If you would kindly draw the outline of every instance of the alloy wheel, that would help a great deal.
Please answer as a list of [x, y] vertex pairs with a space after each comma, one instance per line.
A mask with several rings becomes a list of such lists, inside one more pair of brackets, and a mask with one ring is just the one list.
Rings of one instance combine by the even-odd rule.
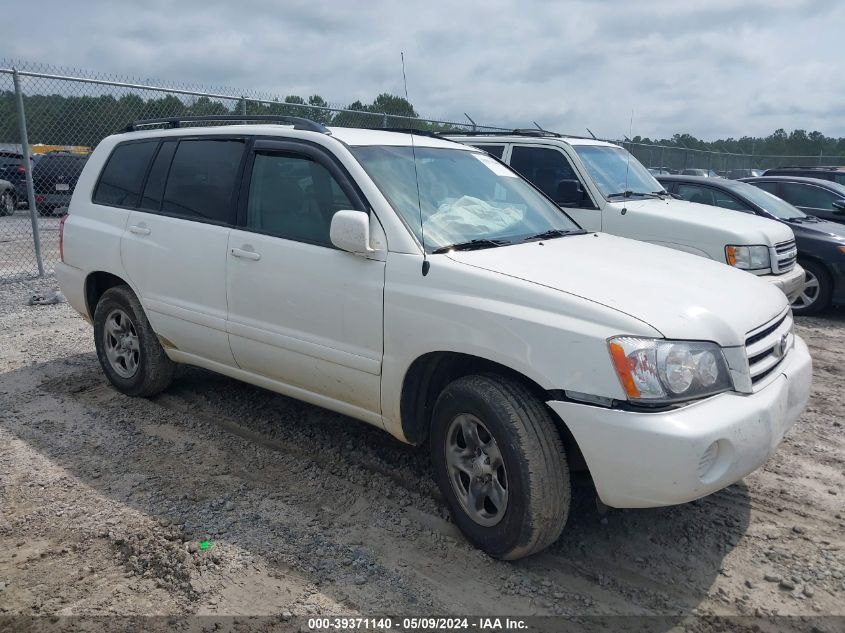
[[501, 521], [506, 511], [508, 502], [508, 487], [507, 474], [501, 452], [496, 441], [485, 425], [476, 416], [469, 414], [462, 414], [455, 417], [450, 424], [446, 436], [445, 456], [451, 485], [463, 509], [472, 520], [482, 526], [489, 527], [495, 525]]
[[105, 321], [103, 333], [103, 338], [105, 353], [111, 367], [122, 378], [132, 378], [138, 370], [140, 355], [139, 338], [134, 324], [125, 311], [121, 309], [115, 309], [110, 312]]
[[805, 283], [800, 295], [793, 301], [792, 305], [793, 309], [804, 309], [810, 307], [818, 299], [820, 288], [819, 279], [811, 272], [805, 269]]

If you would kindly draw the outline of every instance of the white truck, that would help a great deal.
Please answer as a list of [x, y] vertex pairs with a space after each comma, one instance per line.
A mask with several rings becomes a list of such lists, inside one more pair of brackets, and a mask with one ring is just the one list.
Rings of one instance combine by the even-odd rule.
[[270, 117], [271, 123], [190, 127], [194, 120], [146, 121], [100, 142], [84, 169], [61, 227], [58, 279], [68, 302], [93, 326], [95, 347], [104, 373], [115, 388], [129, 396], [150, 396], [168, 388], [177, 363], [193, 364], [377, 425], [401, 441], [429, 447], [435, 476], [456, 523], [471, 542], [496, 557], [513, 560], [540, 550], [561, 535], [570, 507], [570, 467], [587, 467], [602, 502], [613, 507], [647, 507], [688, 502], [732, 484], [763, 464], [808, 403], [812, 363], [805, 343], [795, 335], [787, 298], [778, 289], [736, 269], [690, 254], [584, 229], [515, 172], [478, 149], [441, 139], [384, 131], [332, 128], [294, 117]]
[[797, 251], [793, 233], [788, 226], [763, 218], [700, 205], [673, 198], [639, 161], [622, 147], [605, 141], [560, 135], [538, 130], [517, 130], [512, 133], [446, 135], [450, 139], [473, 145], [499, 158], [525, 177], [558, 204], [584, 228], [653, 243], [701, 256], [751, 272], [781, 289], [791, 302], [801, 293], [805, 278], [803, 269], [797, 263]]

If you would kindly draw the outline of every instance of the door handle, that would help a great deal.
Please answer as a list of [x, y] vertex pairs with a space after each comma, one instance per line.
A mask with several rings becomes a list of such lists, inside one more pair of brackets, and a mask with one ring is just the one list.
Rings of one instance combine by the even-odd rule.
[[152, 231], [148, 228], [143, 226], [133, 225], [129, 227], [129, 231], [134, 234], [141, 235], [149, 235]]
[[251, 260], [256, 261], [260, 260], [260, 254], [254, 251], [250, 250], [246, 250], [238, 248], [232, 248], [230, 252], [232, 256]]

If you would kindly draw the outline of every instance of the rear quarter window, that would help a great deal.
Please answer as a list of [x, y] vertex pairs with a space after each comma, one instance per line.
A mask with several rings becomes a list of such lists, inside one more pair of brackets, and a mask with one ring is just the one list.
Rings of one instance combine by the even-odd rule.
[[101, 174], [92, 199], [94, 203], [122, 207], [133, 207], [137, 205], [143, 181], [150, 161], [158, 145], [158, 140], [150, 141], [126, 143], [116, 146], [109, 158]]

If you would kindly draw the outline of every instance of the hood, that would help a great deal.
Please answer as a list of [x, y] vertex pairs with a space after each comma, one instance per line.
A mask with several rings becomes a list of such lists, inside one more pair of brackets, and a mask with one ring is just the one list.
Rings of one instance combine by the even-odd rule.
[[671, 249], [601, 233], [589, 233], [536, 242], [472, 251], [455, 251], [447, 254], [452, 260], [533, 283], [599, 303], [641, 320], [661, 332], [666, 338], [708, 340], [727, 346], [743, 345], [748, 332], [770, 321], [788, 307], [787, 299], [779, 289], [749, 273], [710, 260]]
[[804, 236], [811, 238], [832, 238], [833, 241], [837, 241], [845, 244], [845, 225], [828, 221], [823, 220], [816, 222], [788, 223], [791, 228], [797, 237]]
[[[666, 199], [650, 199], [630, 200], [626, 202], [614, 201], [609, 205], [619, 208], [626, 207], [633, 221], [637, 215], [649, 215], [658, 219], [671, 220], [673, 227], [679, 227], [685, 224], [690, 225], [689, 231], [685, 232], [673, 230], [673, 234], [680, 235], [687, 234], [691, 237], [689, 243], [692, 247], [701, 242], [702, 232], [706, 231], [713, 236], [719, 235], [721, 244], [774, 246], [776, 244], [794, 239], [791, 228], [777, 221], [737, 211], [670, 198]], [[639, 239], [652, 239], [644, 235], [630, 235]], [[638, 223], [631, 222], [632, 226]]]

